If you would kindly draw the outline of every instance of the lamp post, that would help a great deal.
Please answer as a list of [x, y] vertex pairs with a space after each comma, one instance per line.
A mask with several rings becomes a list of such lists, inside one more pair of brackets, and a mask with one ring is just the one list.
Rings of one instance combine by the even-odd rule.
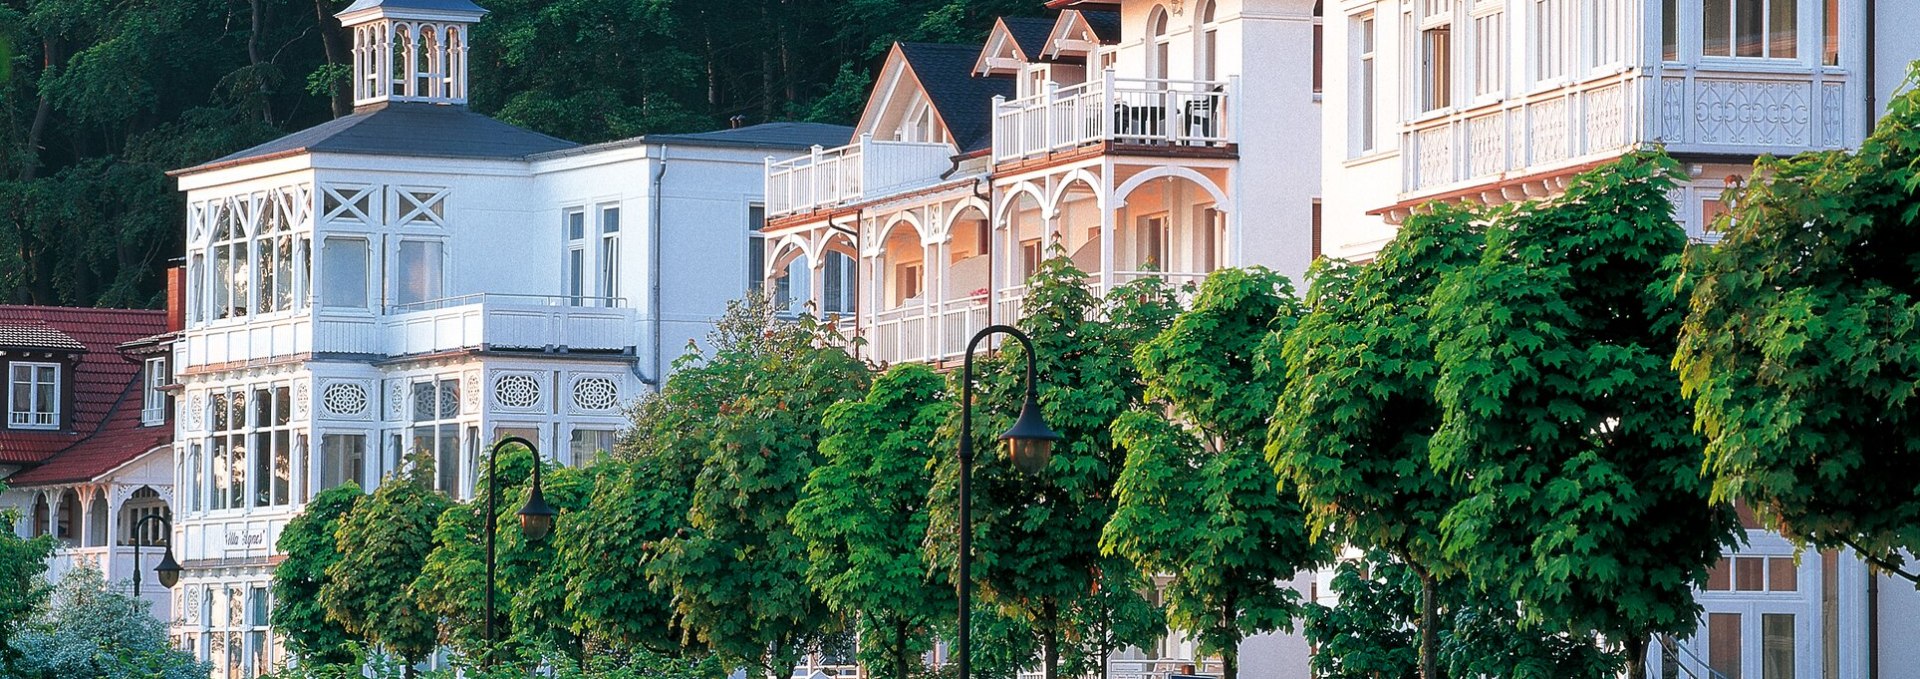
[[[171, 536], [171, 522], [160, 514], [153, 514], [142, 518], [131, 527], [134, 534], [133, 575], [133, 594], [137, 597], [141, 595], [142, 576], [140, 562], [142, 548], [146, 546], [143, 528], [151, 521], [161, 521], [168, 535]], [[169, 537], [167, 546], [160, 563], [156, 566], [155, 571], [161, 585], [170, 590], [177, 582], [182, 569], [172, 554]]]
[[497, 519], [496, 501], [499, 491], [499, 482], [497, 474], [497, 459], [509, 444], [519, 444], [533, 454], [533, 475], [528, 499], [518, 512], [522, 534], [531, 541], [543, 540], [551, 531], [556, 513], [544, 500], [541, 487], [541, 459], [535, 444], [524, 438], [512, 435], [495, 443], [488, 459], [488, 483], [486, 507], [486, 575], [484, 632], [487, 645], [485, 665], [491, 667], [495, 639], [493, 626], [495, 613], [496, 547]]
[[962, 391], [962, 418], [958, 449], [960, 469], [959, 481], [958, 602], [959, 624], [957, 636], [959, 679], [970, 679], [971, 557], [971, 512], [970, 479], [973, 461], [971, 416], [974, 354], [980, 342], [995, 334], [1010, 335], [1024, 347], [1026, 356], [1025, 399], [1015, 423], [998, 438], [1006, 443], [1008, 458], [1018, 468], [1028, 473], [1036, 473], [1047, 466], [1053, 443], [1064, 438], [1046, 424], [1037, 402], [1036, 361], [1032, 345], [1028, 337], [1016, 328], [1005, 325], [992, 325], [981, 330], [970, 340], [963, 360]]

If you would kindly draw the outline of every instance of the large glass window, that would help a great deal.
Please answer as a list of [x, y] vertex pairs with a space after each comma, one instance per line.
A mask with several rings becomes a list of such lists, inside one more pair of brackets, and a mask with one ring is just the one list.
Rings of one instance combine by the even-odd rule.
[[1535, 0], [1533, 4], [1533, 44], [1535, 51], [1534, 78], [1536, 82], [1548, 81], [1564, 78], [1569, 74], [1573, 40], [1568, 39], [1568, 0]]
[[1761, 616], [1761, 659], [1762, 679], [1795, 679], [1795, 615], [1768, 613]]
[[1736, 613], [1709, 613], [1707, 623], [1708, 669], [1718, 677], [1726, 679], [1742, 679], [1742, 658], [1741, 615]]
[[278, 384], [216, 392], [212, 397], [210, 419], [212, 423], [205, 466], [211, 485], [207, 508], [215, 510], [286, 506], [292, 503], [292, 472], [304, 457], [302, 437], [295, 436], [290, 385]]
[[203, 307], [207, 318], [220, 319], [304, 309], [311, 303], [307, 288], [311, 267], [311, 240], [304, 228], [310, 217], [309, 195], [302, 188], [284, 187], [264, 192], [212, 201], [191, 213], [209, 236], [210, 264], [207, 256], [196, 251], [189, 259], [189, 292], [194, 296], [190, 314], [197, 320]]
[[54, 429], [60, 427], [60, 409], [61, 395], [59, 385], [61, 366], [55, 363], [40, 363], [14, 362], [11, 367], [9, 398], [9, 425], [14, 428], [31, 429]]
[[329, 237], [323, 241], [322, 264], [322, 304], [332, 308], [363, 309], [369, 307], [369, 243], [367, 239]]
[[599, 453], [613, 451], [616, 432], [609, 430], [584, 429], [576, 428], [571, 435], [569, 452], [574, 463], [581, 464], [591, 460]]
[[1452, 31], [1450, 26], [1444, 25], [1424, 30], [1422, 34], [1422, 62], [1423, 110], [1430, 111], [1446, 108], [1451, 105], [1452, 73]]
[[291, 423], [291, 390], [287, 385], [254, 389], [251, 401], [253, 413], [252, 454], [254, 470], [251, 476], [255, 481], [253, 507], [285, 506], [290, 502], [293, 445]]
[[411, 450], [417, 453], [424, 453], [433, 461], [435, 490], [457, 498], [461, 492], [460, 481], [462, 477], [459, 425], [458, 420], [461, 414], [459, 382], [455, 378], [413, 382], [411, 391], [412, 405]]
[[362, 484], [368, 483], [365, 476], [367, 437], [363, 434], [325, 434], [321, 436], [320, 484], [316, 491], [323, 491], [351, 482]]
[[1150, 14], [1151, 34], [1149, 77], [1164, 81], [1170, 77], [1171, 45], [1168, 26], [1169, 21], [1167, 11], [1162, 7], [1156, 6]]
[[1705, 0], [1703, 10], [1703, 52], [1706, 56], [1789, 59], [1798, 57], [1798, 0]]
[[401, 242], [399, 247], [397, 303], [401, 305], [417, 304], [426, 301], [439, 299], [444, 296], [444, 244], [438, 241], [410, 240]]
[[1502, 10], [1476, 14], [1473, 20], [1473, 91], [1476, 96], [1498, 95], [1504, 88], [1505, 16]]

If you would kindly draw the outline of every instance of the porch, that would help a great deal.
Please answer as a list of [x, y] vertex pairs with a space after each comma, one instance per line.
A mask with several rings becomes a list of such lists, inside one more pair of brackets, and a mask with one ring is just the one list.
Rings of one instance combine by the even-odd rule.
[[993, 150], [995, 162], [1007, 162], [1104, 143], [1167, 147], [1227, 147], [1234, 139], [1234, 92], [1237, 88], [1237, 77], [1226, 80], [1176, 80], [1117, 77], [1110, 69], [1100, 78], [1065, 87], [1049, 84], [1046, 92], [1010, 101], [995, 100]]

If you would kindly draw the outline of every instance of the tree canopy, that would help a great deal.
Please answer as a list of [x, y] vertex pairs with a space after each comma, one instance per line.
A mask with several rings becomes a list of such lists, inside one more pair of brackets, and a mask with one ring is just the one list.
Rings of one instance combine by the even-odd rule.
[[1831, 151], [1759, 160], [1749, 183], [1727, 196], [1733, 211], [1715, 226], [1723, 234], [1718, 247], [1694, 251], [1691, 261], [1696, 288], [1675, 363], [1694, 406], [1717, 499], [1746, 501], [1791, 540], [1818, 548], [1848, 547], [1885, 568], [1920, 582], [1906, 560], [1920, 545], [1920, 419], [1913, 406], [1920, 379], [1920, 358], [1911, 350], [1920, 340], [1920, 239], [1914, 230], [1920, 209], [1920, 92], [1910, 77], [1906, 91], [1891, 101], [1886, 115], [1857, 152]]

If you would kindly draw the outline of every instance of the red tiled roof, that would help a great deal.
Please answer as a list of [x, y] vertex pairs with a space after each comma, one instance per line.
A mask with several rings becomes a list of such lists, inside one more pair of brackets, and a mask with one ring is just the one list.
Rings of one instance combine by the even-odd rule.
[[119, 353], [117, 346], [167, 331], [164, 311], [0, 305], [0, 325], [45, 325], [74, 339], [85, 348], [69, 382], [74, 390], [72, 428], [60, 431], [0, 430], [0, 463], [36, 465], [5, 480], [11, 486], [68, 482], [91, 479], [172, 440], [170, 426], [140, 427], [142, 393], [139, 382], [140, 365]]

